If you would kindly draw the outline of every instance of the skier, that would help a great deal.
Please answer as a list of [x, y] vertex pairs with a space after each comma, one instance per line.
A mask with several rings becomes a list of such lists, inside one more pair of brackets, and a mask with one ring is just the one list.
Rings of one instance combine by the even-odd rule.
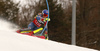
[[[48, 18], [48, 10], [45, 9], [41, 12], [43, 13], [38, 13], [38, 15], [36, 15], [34, 20], [28, 25], [28, 29], [32, 30], [32, 33], [31, 31], [30, 35], [34, 35], [33, 34], [38, 32], [44, 29], [40, 27], [42, 26], [40, 25], [42, 25], [46, 26], [47, 20], [50, 21], [50, 17], [48, 20], [47, 16]], [[45, 29], [45, 34], [44, 34], [47, 39], [47, 26]]]

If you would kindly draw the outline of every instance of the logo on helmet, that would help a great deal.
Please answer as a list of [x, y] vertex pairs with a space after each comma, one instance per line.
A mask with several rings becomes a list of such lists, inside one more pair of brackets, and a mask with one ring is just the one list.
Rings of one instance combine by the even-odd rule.
[[45, 12], [48, 13], [48, 11]]

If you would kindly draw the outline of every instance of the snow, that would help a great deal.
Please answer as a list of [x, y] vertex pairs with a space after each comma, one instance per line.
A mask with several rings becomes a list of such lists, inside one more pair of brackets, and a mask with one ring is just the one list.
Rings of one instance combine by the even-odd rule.
[[15, 31], [16, 29], [17, 27], [18, 29], [18, 26], [9, 22], [10, 21], [3, 20], [5, 19], [0, 18], [0, 30], [4, 30], [5, 32], [5, 30], [10, 31]]
[[97, 51], [97, 50], [85, 48], [72, 45], [69, 45], [57, 42], [49, 40], [46, 40], [35, 37], [28, 36], [26, 35], [22, 35], [15, 32], [16, 28], [14, 29], [10, 27], [15, 26], [16, 27], [14, 24], [10, 23], [7, 21], [1, 20], [0, 18], [0, 51]]

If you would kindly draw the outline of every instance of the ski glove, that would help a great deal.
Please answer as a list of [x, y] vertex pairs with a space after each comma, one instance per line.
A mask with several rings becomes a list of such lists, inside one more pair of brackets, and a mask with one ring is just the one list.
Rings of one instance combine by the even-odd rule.
[[48, 21], [46, 20], [50, 21], [50, 17], [49, 19], [47, 18], [46, 18], [42, 21]]

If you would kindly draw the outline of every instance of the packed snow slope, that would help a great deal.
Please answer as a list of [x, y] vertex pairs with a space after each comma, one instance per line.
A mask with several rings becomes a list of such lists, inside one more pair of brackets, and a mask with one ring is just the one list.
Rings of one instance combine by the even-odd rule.
[[26, 35], [22, 35], [15, 32], [16, 29], [13, 29], [12, 27], [16, 28], [15, 27], [17, 26], [15, 25], [10, 23], [3, 20], [0, 20], [0, 51], [98, 51], [96, 50], [85, 48], [79, 47], [71, 45], [63, 44], [64, 43], [55, 42], [50, 40], [46, 40], [35, 37], [28, 36]]

